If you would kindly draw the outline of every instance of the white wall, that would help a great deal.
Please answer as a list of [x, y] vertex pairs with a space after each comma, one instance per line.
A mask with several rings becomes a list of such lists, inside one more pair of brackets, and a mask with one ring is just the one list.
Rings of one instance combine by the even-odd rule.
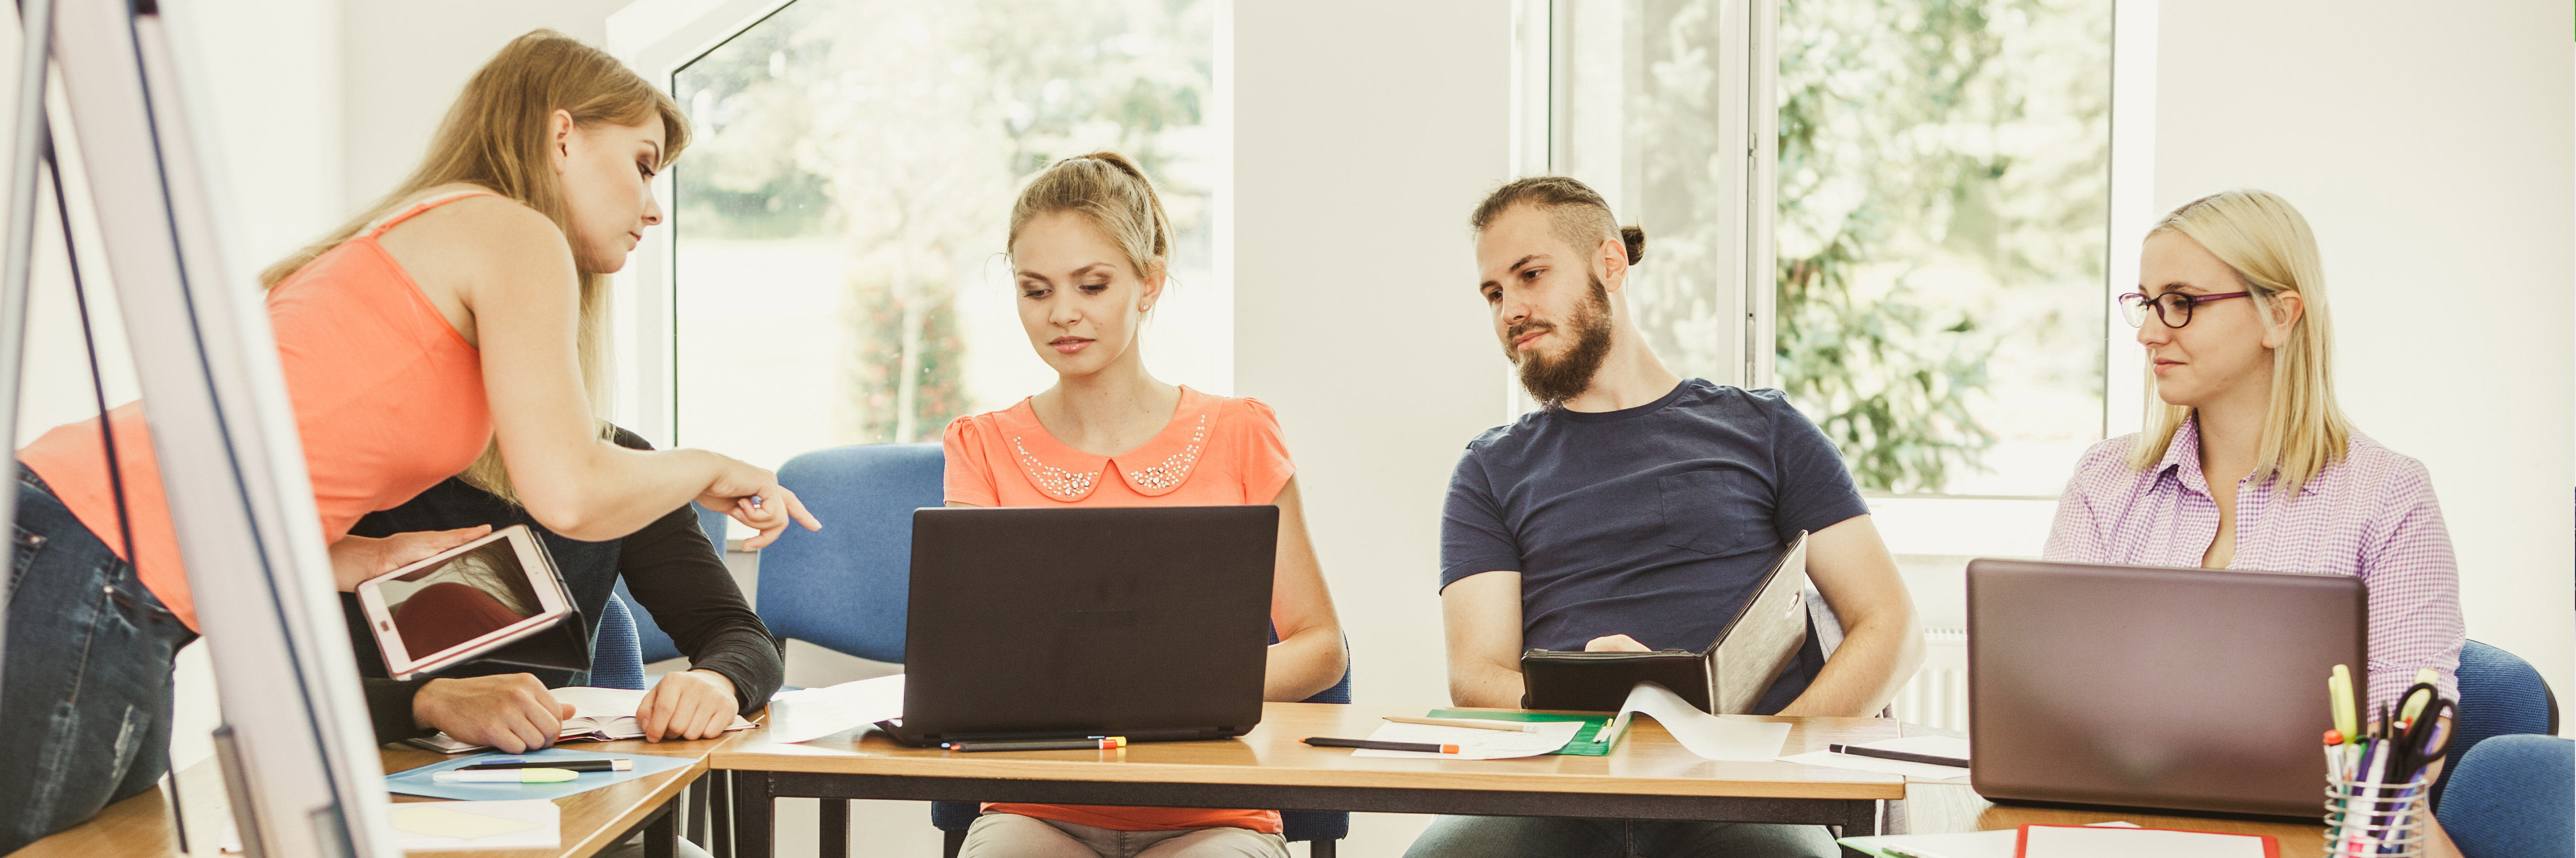
[[2570, 9], [2565, 3], [2523, 2], [2450, 7], [2378, 0], [2326, 4], [2262, 0], [2161, 0], [2155, 194], [2160, 210], [2229, 187], [2259, 187], [2284, 195], [2300, 208], [2319, 237], [2337, 335], [2340, 402], [2365, 433], [2429, 465], [2458, 554], [2468, 635], [2531, 660], [2565, 702], [2576, 692], [2576, 617], [2571, 617], [2571, 439], [2576, 439], [2576, 340], [2570, 340], [2576, 268], [2568, 240], [2576, 225], [2576, 87], [2571, 87]]
[[594, 46], [604, 45], [607, 16], [632, 0], [440, 0], [436, 2], [372, 2], [357, 0], [341, 4], [346, 152], [343, 179], [346, 206], [353, 211], [387, 193], [416, 166], [435, 127], [468, 78], [510, 40], [533, 29], [550, 28]]
[[1466, 218], [1483, 194], [1510, 176], [1509, 7], [1472, 0], [1393, 4], [1340, 1], [1292, 4], [1242, 3], [1237, 7], [1237, 390], [1276, 407], [1296, 459], [1309, 524], [1353, 650], [1356, 698], [1366, 702], [1446, 705], [1437, 595], [1439, 516], [1449, 474], [1466, 442], [1505, 414], [1503, 361], [1477, 297]]
[[[1424, 0], [1399, 4], [1346, 0], [1236, 5], [1236, 389], [1276, 407], [1297, 463], [1307, 518], [1352, 651], [1355, 699], [1367, 703], [1439, 706], [1448, 703], [1437, 591], [1439, 516], [1448, 476], [1466, 441], [1506, 413], [1503, 361], [1474, 288], [1466, 215], [1491, 187], [1510, 177], [1510, 6], [1485, 0]], [[1343, 850], [1354, 857], [1399, 854], [1429, 817], [1360, 814]]]

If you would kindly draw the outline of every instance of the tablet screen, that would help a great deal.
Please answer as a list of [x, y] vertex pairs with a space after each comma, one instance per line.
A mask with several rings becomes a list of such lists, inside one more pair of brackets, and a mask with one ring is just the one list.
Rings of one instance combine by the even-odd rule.
[[376, 586], [403, 646], [416, 661], [499, 630], [539, 613], [543, 609], [510, 539], [496, 539], [451, 558], [442, 564], [383, 581]]

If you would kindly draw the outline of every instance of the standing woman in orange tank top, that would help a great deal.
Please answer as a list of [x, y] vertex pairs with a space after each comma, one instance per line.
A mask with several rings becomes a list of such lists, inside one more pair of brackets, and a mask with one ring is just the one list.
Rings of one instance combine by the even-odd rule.
[[[607, 275], [621, 269], [643, 231], [663, 219], [649, 182], [687, 143], [687, 123], [671, 100], [607, 54], [546, 30], [515, 39], [470, 80], [428, 147], [424, 162], [401, 187], [342, 228], [264, 272], [268, 309], [324, 532], [340, 579], [368, 578], [472, 537], [461, 531], [369, 539], [346, 536], [361, 515], [394, 507], [454, 474], [523, 505], [537, 522], [574, 540], [617, 540], [692, 499], [760, 531], [747, 545], [764, 546], [793, 522], [820, 527], [770, 472], [706, 450], [629, 451], [605, 439], [595, 408], [602, 388]], [[109, 803], [150, 788], [167, 768], [173, 654], [196, 636], [193, 605], [139, 402], [106, 417], [56, 428], [21, 450], [5, 669], [0, 667], [0, 772], [0, 854], [88, 818]], [[547, 722], [566, 712], [530, 713]]]

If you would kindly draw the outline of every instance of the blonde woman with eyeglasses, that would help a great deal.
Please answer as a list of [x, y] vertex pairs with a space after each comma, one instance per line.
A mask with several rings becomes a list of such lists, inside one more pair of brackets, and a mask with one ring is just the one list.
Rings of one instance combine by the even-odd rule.
[[[2138, 291], [2120, 296], [2123, 311], [2149, 356], [2151, 396], [2144, 432], [2104, 441], [2087, 452], [2061, 498], [2044, 554], [2051, 560], [2358, 576], [2368, 585], [2370, 712], [2395, 701], [2422, 667], [2435, 670], [2443, 694], [2457, 700], [2456, 668], [2464, 639], [2453, 550], [2426, 466], [2358, 432], [2337, 406], [2332, 384], [2332, 338], [2319, 254], [2307, 221], [2284, 198], [2259, 190], [2232, 190], [2195, 200], [2166, 215], [2144, 239]], [[2437, 856], [2450, 847], [2437, 835]]]

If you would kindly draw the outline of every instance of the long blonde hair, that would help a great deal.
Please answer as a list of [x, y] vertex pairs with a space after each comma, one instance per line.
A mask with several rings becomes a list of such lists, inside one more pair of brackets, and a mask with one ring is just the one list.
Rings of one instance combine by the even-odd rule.
[[[2332, 388], [2331, 357], [2332, 338], [2319, 253], [2307, 221], [2287, 200], [2266, 191], [2243, 189], [2212, 194], [2179, 207], [2156, 224], [2148, 235], [2174, 231], [2192, 239], [2232, 269], [2261, 314], [2272, 314], [2278, 295], [2296, 293], [2304, 311], [2275, 352], [2272, 387], [2258, 448], [2256, 478], [2277, 481], [2289, 501], [2295, 501], [2306, 483], [2348, 454], [2351, 425], [2339, 408]], [[2162, 461], [2177, 430], [2194, 416], [2192, 408], [2164, 403], [2157, 395], [2155, 375], [2148, 373], [2146, 426], [2130, 462], [2143, 471]]]
[[[557, 109], [567, 112], [578, 127], [599, 123], [630, 126], [659, 118], [665, 135], [661, 167], [668, 165], [689, 143], [689, 125], [675, 102], [612, 56], [559, 33], [540, 28], [508, 43], [470, 79], [438, 128], [419, 167], [395, 189], [339, 228], [263, 270], [262, 287], [272, 289], [314, 260], [431, 189], [452, 184], [470, 184], [512, 199], [546, 216], [569, 238], [570, 228], [562, 185], [548, 158], [550, 119]], [[609, 279], [604, 273], [579, 274], [579, 316], [576, 348], [583, 382], [594, 415], [605, 413]], [[469, 483], [515, 503], [516, 495], [495, 443], [462, 475]], [[603, 420], [598, 427], [604, 437], [613, 431]]]

